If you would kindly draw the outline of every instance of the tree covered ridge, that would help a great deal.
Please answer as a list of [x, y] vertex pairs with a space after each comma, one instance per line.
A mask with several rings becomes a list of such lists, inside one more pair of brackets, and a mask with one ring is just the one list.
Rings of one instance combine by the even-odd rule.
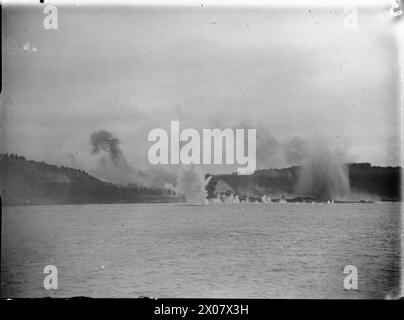
[[[53, 165], [26, 159], [16, 154], [0, 154], [0, 191], [3, 205], [58, 204], [103, 203], [148, 202], [174, 202], [183, 201], [182, 197], [173, 195], [171, 191], [160, 188], [147, 188], [136, 184], [118, 185], [100, 180], [92, 176], [83, 170], [62, 166]], [[213, 175], [207, 187], [208, 197], [215, 197], [215, 187], [218, 181], [222, 180], [239, 194], [247, 194], [258, 197], [267, 194], [277, 197], [284, 195], [296, 195], [295, 188], [299, 178], [300, 166], [288, 167], [290, 168], [257, 170], [251, 175], [223, 174]], [[359, 194], [376, 196], [378, 200], [389, 201], [400, 201], [401, 185], [400, 186], [401, 167], [389, 167], [373, 166], [369, 163], [352, 163], [348, 165], [351, 190]]]
[[147, 188], [136, 184], [118, 185], [100, 180], [92, 176], [85, 171], [64, 166], [59, 166], [31, 160], [27, 160], [23, 157], [15, 154], [0, 154], [0, 189], [3, 205], [55, 204], [105, 203], [146, 202], [166, 202], [179, 201], [178, 197], [172, 196], [170, 192], [161, 188]]
[[[213, 175], [207, 187], [209, 197], [215, 197], [214, 193], [216, 184], [221, 180], [228, 184], [238, 194], [248, 194], [255, 197], [260, 197], [266, 194], [279, 199], [282, 195], [299, 196], [296, 192], [296, 187], [299, 181], [299, 174], [302, 167], [300, 166], [287, 167], [289, 168], [256, 170], [252, 175], [223, 174], [217, 175]], [[400, 201], [401, 197], [401, 167], [391, 167], [373, 166], [369, 163], [349, 163], [347, 165], [351, 191], [359, 197], [367, 197], [383, 201]]]

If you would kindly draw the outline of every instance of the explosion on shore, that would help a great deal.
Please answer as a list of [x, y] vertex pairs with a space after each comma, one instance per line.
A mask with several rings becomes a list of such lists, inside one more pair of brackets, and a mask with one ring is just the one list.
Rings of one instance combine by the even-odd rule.
[[300, 170], [296, 191], [299, 196], [310, 197], [318, 201], [337, 200], [351, 200], [351, 191], [349, 178], [349, 174], [344, 155], [337, 149], [333, 149], [328, 146], [326, 142], [322, 141], [316, 141], [308, 150], [304, 163]]
[[177, 183], [175, 190], [178, 194], [184, 195], [186, 204], [187, 203], [198, 205], [204, 205], [208, 204], [206, 186], [210, 179], [205, 180], [202, 170], [199, 166], [189, 165], [182, 165], [180, 169], [178, 176]]

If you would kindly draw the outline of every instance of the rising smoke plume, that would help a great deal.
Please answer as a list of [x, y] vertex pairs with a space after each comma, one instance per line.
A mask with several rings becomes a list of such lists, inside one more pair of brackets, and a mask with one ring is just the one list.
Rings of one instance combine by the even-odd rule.
[[120, 142], [113, 134], [105, 130], [101, 130], [92, 133], [90, 137], [90, 143], [92, 147], [92, 154], [97, 154], [101, 151], [105, 151], [109, 158], [112, 163], [118, 163], [123, 157], [122, 151], [119, 146]]
[[208, 204], [207, 198], [208, 192], [207, 194], [206, 186], [209, 181], [211, 177], [205, 180], [202, 170], [200, 166], [192, 165], [181, 165], [177, 180], [177, 184], [175, 188], [175, 192], [184, 196], [187, 203], [198, 205], [204, 205]]
[[164, 187], [164, 183], [175, 183], [176, 179], [176, 175], [167, 171], [163, 167], [157, 166], [149, 167], [143, 171], [141, 170], [137, 170], [129, 164], [120, 145], [121, 141], [117, 137], [107, 130], [98, 130], [100, 131], [93, 132], [90, 137], [91, 153], [94, 155], [103, 154], [98, 160], [96, 168], [90, 171], [95, 176], [103, 180], [115, 183], [131, 183], [149, 187]]
[[[336, 148], [332, 148], [330, 143], [319, 139], [308, 141], [300, 137], [293, 137], [283, 141], [278, 140], [261, 127], [257, 132], [257, 159], [261, 159], [261, 167], [266, 168], [276, 167], [275, 162], [281, 162], [285, 164], [302, 165], [296, 187], [296, 194], [303, 196], [309, 196], [319, 200], [348, 200], [351, 196], [348, 169], [345, 164], [346, 158], [343, 153]], [[155, 167], [149, 168], [144, 171], [136, 170], [128, 163], [123, 151], [120, 146], [120, 140], [108, 130], [101, 130], [92, 133], [90, 137], [91, 153], [95, 155], [103, 154], [98, 160], [97, 167], [91, 172], [96, 176], [104, 180], [116, 183], [134, 183], [150, 187], [165, 187], [170, 186], [169, 190], [173, 190], [175, 184], [175, 192], [186, 196], [188, 202], [202, 204], [206, 196], [204, 176], [201, 168], [181, 166], [178, 176], [162, 167]]]
[[145, 174], [140, 171], [136, 171], [133, 167], [129, 165], [125, 156], [120, 147], [120, 140], [110, 132], [106, 130], [101, 130], [92, 133], [90, 137], [91, 152], [93, 155], [102, 154], [104, 155], [98, 160], [96, 168], [91, 173], [103, 180], [115, 183], [134, 183], [143, 184], [147, 178]]
[[301, 166], [295, 190], [298, 195], [311, 197], [317, 200], [350, 200], [352, 199], [347, 162], [347, 157], [343, 149], [338, 147], [326, 138], [318, 138], [306, 139], [296, 136], [283, 140], [279, 140], [272, 136], [267, 128], [262, 126], [257, 128], [257, 163], [260, 168], [270, 168], [279, 167], [279, 163], [285, 166], [292, 166], [296, 165]]
[[351, 200], [351, 193], [348, 169], [346, 162], [346, 157], [342, 151], [329, 145], [326, 140], [316, 139], [309, 144], [306, 143], [307, 147], [303, 165], [300, 170], [297, 186], [297, 193], [302, 196], [308, 196], [318, 200]]

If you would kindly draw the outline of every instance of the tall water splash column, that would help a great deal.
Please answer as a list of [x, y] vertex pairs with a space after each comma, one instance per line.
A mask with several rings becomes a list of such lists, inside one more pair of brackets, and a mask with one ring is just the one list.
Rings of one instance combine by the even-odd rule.
[[324, 142], [318, 139], [316, 146], [312, 147], [300, 172], [297, 191], [299, 195], [312, 197], [317, 200], [351, 200], [351, 194], [348, 167], [344, 163], [344, 159], [337, 149], [333, 149]]
[[201, 167], [192, 164], [190, 165], [181, 165], [177, 180], [176, 192], [185, 196], [186, 203], [198, 205], [207, 205], [208, 203], [206, 186], [210, 179], [210, 177], [205, 180]]

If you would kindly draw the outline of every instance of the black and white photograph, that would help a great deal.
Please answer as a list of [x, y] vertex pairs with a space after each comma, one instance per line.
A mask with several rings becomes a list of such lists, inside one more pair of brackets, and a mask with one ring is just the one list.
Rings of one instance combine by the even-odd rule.
[[[404, 297], [402, 282], [402, 216], [404, 6], [402, 1], [245, 1], [241, 0], [137, 1], [91, 0], [63, 1], [7, 0], [1, 4], [2, 67], [0, 103], [1, 287], [1, 299], [36, 298], [104, 298], [299, 299], [399, 299]], [[244, 314], [249, 306], [230, 305], [224, 309], [191, 310], [187, 307], [175, 309], [162, 305], [152, 311], [156, 316], [175, 313], [182, 319], [194, 312]]]

